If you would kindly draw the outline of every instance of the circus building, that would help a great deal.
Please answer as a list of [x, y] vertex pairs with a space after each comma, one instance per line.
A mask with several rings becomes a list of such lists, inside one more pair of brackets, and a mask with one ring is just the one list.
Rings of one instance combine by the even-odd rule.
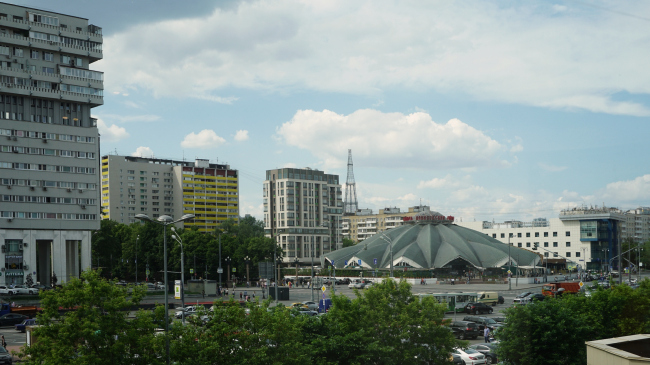
[[404, 217], [404, 225], [375, 235], [356, 245], [331, 252], [325, 255], [325, 261], [337, 268], [361, 267], [365, 269], [376, 269], [383, 270], [390, 269], [392, 261], [393, 267], [401, 269], [428, 270], [439, 272], [456, 272], [479, 271], [506, 266], [510, 257], [513, 265], [522, 268], [534, 268], [540, 266], [541, 258], [538, 253], [505, 244], [483, 233], [456, 225], [453, 216], [445, 216], [435, 211], [427, 211], [412, 217]]

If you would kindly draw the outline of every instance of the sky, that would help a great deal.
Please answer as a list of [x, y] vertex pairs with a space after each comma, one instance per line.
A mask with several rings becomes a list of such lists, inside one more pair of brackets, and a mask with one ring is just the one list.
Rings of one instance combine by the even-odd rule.
[[104, 105], [93, 109], [93, 116], [99, 119], [102, 153], [188, 160], [205, 157], [215, 163], [227, 163], [240, 172], [240, 213], [262, 218], [262, 186], [267, 168], [308, 167], [339, 175], [345, 185], [348, 153], [351, 148], [359, 208], [398, 207], [404, 209], [421, 203], [463, 221], [556, 218], [561, 210], [578, 206], [611, 206], [626, 210], [650, 205], [650, 177], [648, 154], [650, 131], [650, 1], [394, 1], [282, 0], [274, 1], [64, 0], [26, 0], [13, 3], [83, 17], [104, 29], [104, 59], [90, 66], [105, 73]]

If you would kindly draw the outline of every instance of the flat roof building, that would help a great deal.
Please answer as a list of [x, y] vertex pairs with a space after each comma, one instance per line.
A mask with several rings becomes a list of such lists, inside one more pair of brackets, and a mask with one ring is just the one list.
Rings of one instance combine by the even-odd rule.
[[29, 274], [34, 282], [50, 285], [52, 276], [56, 275], [58, 283], [66, 282], [91, 266], [91, 231], [99, 228], [100, 205], [99, 196], [99, 137], [95, 118], [90, 117], [92, 108], [103, 104], [103, 73], [89, 68], [92, 63], [102, 59], [102, 30], [83, 18], [4, 3], [0, 3], [0, 188], [2, 200], [0, 207], [0, 241], [2, 245], [0, 265], [3, 269], [0, 284], [24, 284]]
[[114, 155], [104, 155], [102, 159], [102, 206], [104, 219], [111, 219], [121, 223], [134, 223], [136, 214], [145, 214], [154, 220], [163, 214], [178, 218], [186, 214], [195, 214], [195, 219], [177, 224], [186, 228], [196, 227], [200, 232], [214, 232], [218, 224], [228, 219], [239, 220], [239, 198], [238, 171], [225, 164], [214, 164], [204, 159], [197, 159], [193, 161], [186, 161]]
[[429, 206], [420, 205], [407, 208], [408, 212], [401, 213], [400, 208], [394, 207], [389, 207], [379, 210], [378, 214], [373, 214], [372, 209], [358, 209], [354, 215], [346, 215], [343, 219], [342, 233], [344, 238], [350, 239], [356, 242], [362, 241], [373, 236], [374, 234], [398, 227], [404, 224], [403, 218], [417, 215], [418, 213], [431, 211]]
[[285, 254], [284, 262], [292, 262], [296, 259], [306, 264], [312, 257], [320, 259], [324, 253], [333, 251], [340, 247], [342, 240], [340, 227], [343, 210], [342, 193], [338, 175], [327, 174], [318, 170], [307, 168], [302, 169], [290, 168], [266, 170], [266, 179], [263, 184], [264, 222], [266, 235], [275, 238], [277, 243], [281, 246]]

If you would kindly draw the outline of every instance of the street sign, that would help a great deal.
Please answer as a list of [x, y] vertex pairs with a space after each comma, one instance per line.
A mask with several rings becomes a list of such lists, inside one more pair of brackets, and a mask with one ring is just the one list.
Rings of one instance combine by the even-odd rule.
[[220, 274], [224, 273], [223, 272], [223, 267], [222, 269], [221, 267], [217, 269], [217, 273]]
[[327, 289], [325, 285], [323, 285], [321, 289], [323, 293], [326, 292]]
[[274, 276], [273, 263], [271, 262], [259, 262], [258, 264], [260, 277], [264, 279], [272, 279]]
[[360, 258], [358, 261], [358, 265], [361, 266], [362, 265], [362, 261]]
[[581, 288], [584, 286], [584, 283], [581, 281], [580, 280], [579, 285]]
[[146, 275], [149, 276], [150, 275], [150, 271], [148, 268], [146, 271]]
[[512, 274], [511, 270], [508, 270], [507, 272], [508, 274]]
[[374, 260], [374, 265], [377, 265], [377, 260], [378, 262], [377, 258], [374, 258], [373, 262]]
[[36, 275], [36, 271], [35, 272], [34, 270], [33, 275]]
[[332, 267], [333, 266], [335, 262], [334, 261], [333, 259], [331, 262]]
[[192, 267], [190, 270], [190, 274], [194, 274], [194, 270]]
[[233, 273], [236, 272], [236, 268], [232, 268], [232, 271]]
[[345, 260], [344, 263], [346, 267], [348, 264], [348, 260]]

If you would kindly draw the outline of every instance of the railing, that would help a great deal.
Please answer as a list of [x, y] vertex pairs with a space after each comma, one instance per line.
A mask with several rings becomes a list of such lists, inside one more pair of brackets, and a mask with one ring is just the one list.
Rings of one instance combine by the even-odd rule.
[[89, 35], [94, 35], [103, 36], [102, 32], [102, 28], [91, 24], [88, 25], [88, 28], [96, 29], [94, 32], [88, 31], [79, 31], [75, 29], [65, 27], [57, 26], [52, 25], [39, 22], [33, 22], [26, 20], [19, 20], [11, 18], [5, 17], [0, 17], [0, 20], [11, 21], [15, 23], [26, 25], [28, 26], [33, 25], [37, 25], [41, 27], [48, 28], [57, 31], [62, 31], [62, 30], [67, 32], [74, 33], [86, 36]]
[[14, 38], [28, 42], [32, 42], [51, 45], [57, 45], [61, 47], [66, 47], [86, 51], [101, 53], [103, 53], [102, 48], [81, 47], [63, 43], [62, 42], [58, 42], [42, 40], [37, 38], [25, 37], [18, 35], [4, 34], [0, 33], [0, 37], [10, 38]]

